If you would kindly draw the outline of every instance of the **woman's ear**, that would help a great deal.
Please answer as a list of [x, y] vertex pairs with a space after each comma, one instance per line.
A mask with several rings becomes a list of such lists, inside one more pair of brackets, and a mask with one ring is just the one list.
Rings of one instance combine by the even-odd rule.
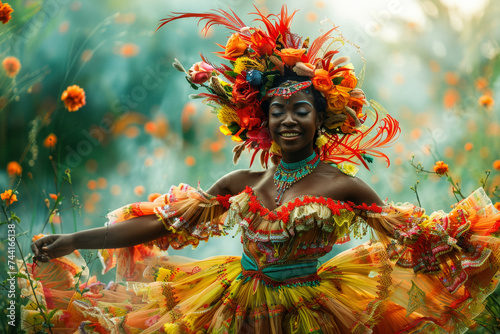
[[325, 113], [321, 112], [322, 113], [317, 113], [317, 117], [316, 122], [317, 129], [320, 129], [324, 121]]

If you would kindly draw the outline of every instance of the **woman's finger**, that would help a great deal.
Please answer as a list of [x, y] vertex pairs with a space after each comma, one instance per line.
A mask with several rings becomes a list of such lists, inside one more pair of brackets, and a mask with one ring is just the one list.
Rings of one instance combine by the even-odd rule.
[[31, 249], [35, 257], [37, 257], [39, 255], [39, 251], [37, 246], [35, 242], [31, 244]]

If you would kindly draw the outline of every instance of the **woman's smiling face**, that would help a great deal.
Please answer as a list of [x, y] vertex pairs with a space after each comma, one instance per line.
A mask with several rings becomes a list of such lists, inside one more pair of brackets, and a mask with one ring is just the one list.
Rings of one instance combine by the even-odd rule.
[[314, 107], [314, 96], [307, 90], [302, 90], [295, 93], [287, 99], [281, 96], [275, 96], [270, 100], [269, 109], [269, 129], [273, 139], [281, 148], [284, 161], [290, 162], [305, 159], [313, 153], [314, 139], [315, 135], [321, 124], [321, 118]]

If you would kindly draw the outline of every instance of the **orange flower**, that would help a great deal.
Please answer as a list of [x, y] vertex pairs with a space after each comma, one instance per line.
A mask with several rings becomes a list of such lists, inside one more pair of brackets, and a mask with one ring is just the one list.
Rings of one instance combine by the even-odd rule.
[[469, 142], [464, 145], [464, 149], [467, 151], [471, 151], [473, 149], [474, 145], [471, 143]]
[[482, 95], [479, 99], [478, 101], [479, 105], [487, 108], [491, 108], [494, 104], [494, 99], [489, 95]]
[[493, 168], [496, 170], [500, 170], [500, 160], [495, 160], [493, 163]]
[[14, 202], [18, 200], [16, 194], [13, 194], [12, 190], [10, 188], [8, 191], [7, 189], [4, 193], [0, 194], [0, 196], [1, 200], [5, 200], [6, 201], [6, 205], [10, 205]]
[[352, 89], [348, 87], [334, 86], [333, 88], [325, 93], [328, 107], [328, 109], [338, 114], [342, 111], [344, 107], [348, 104], [350, 97], [349, 91]]
[[237, 57], [243, 55], [247, 48], [247, 44], [241, 39], [238, 33], [233, 33], [235, 34], [232, 34], [227, 43], [225, 49], [225, 55], [229, 57]]
[[33, 235], [32, 242], [36, 242], [35, 241], [42, 238], [43, 236], [44, 238], [44, 234], [39, 234], [34, 236]]
[[278, 54], [281, 58], [282, 62], [291, 67], [292, 67], [298, 62], [299, 62], [306, 51], [306, 49], [302, 49], [286, 48], [287, 49], [283, 49], [280, 51], [276, 50], [276, 54]]
[[273, 54], [273, 51], [276, 45], [274, 41], [263, 31], [259, 29], [258, 29], [251, 35], [252, 49], [257, 52], [259, 56], [262, 56], [266, 54], [270, 56], [271, 55]]
[[15, 77], [19, 72], [21, 68], [21, 64], [17, 57], [9, 56], [11, 57], [7, 57], [2, 61], [2, 65], [5, 71], [10, 78]]
[[341, 86], [346, 87], [353, 89], [356, 87], [357, 83], [357, 79], [354, 73], [354, 71], [350, 70], [352, 71], [345, 71], [340, 75], [344, 77], [344, 78], [340, 84]]
[[140, 196], [144, 195], [145, 191], [145, 187], [141, 185], [139, 185], [134, 188], [134, 194], [138, 196]]
[[441, 176], [445, 174], [449, 171], [449, 168], [447, 164], [442, 161], [437, 161], [434, 167], [434, 172], [440, 176]]
[[496, 202], [494, 205], [495, 208], [500, 211], [500, 202]]
[[50, 193], [49, 195], [52, 200], [57, 201], [58, 197], [58, 195]]
[[8, 163], [7, 167], [7, 171], [8, 175], [12, 176], [17, 175], [21, 175], [23, 169], [19, 163], [15, 161], [12, 161]]
[[51, 133], [45, 139], [43, 143], [43, 146], [47, 148], [54, 148], [57, 142], [57, 138], [55, 134]]
[[10, 14], [14, 11], [13, 10], [11, 6], [8, 3], [2, 4], [0, 0], [0, 21], [4, 24], [8, 23], [11, 19], [12, 18]]
[[326, 92], [332, 89], [333, 87], [333, 83], [327, 71], [323, 69], [318, 69], [314, 71], [314, 76], [311, 81], [312, 81], [314, 88], [318, 91], [322, 92]]
[[162, 195], [159, 193], [152, 193], [148, 195], [148, 201], [153, 202], [160, 196]]
[[68, 111], [72, 112], [76, 111], [82, 107], [86, 104], [85, 98], [85, 94], [84, 90], [77, 85], [72, 85], [67, 88], [62, 94], [61, 99], [64, 103]]
[[127, 43], [123, 45], [122, 45], [120, 49], [120, 54], [125, 58], [136, 56], [139, 52], [139, 48], [136, 44], [132, 43]]

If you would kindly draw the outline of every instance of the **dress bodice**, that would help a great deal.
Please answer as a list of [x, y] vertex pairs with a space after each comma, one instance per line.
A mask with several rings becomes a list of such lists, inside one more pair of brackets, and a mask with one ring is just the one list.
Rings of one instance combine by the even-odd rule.
[[237, 224], [241, 228], [242, 236], [243, 251], [255, 261], [259, 267], [272, 265], [314, 260], [330, 252], [334, 244], [348, 241], [350, 232], [358, 234], [364, 234], [359, 229], [364, 223], [362, 216], [382, 213], [382, 208], [375, 205], [369, 206], [357, 206], [352, 203], [332, 200], [327, 198], [309, 195], [298, 196], [272, 210], [267, 209], [251, 187], [247, 187], [243, 192], [229, 199], [230, 205], [228, 219], [229, 224]]

